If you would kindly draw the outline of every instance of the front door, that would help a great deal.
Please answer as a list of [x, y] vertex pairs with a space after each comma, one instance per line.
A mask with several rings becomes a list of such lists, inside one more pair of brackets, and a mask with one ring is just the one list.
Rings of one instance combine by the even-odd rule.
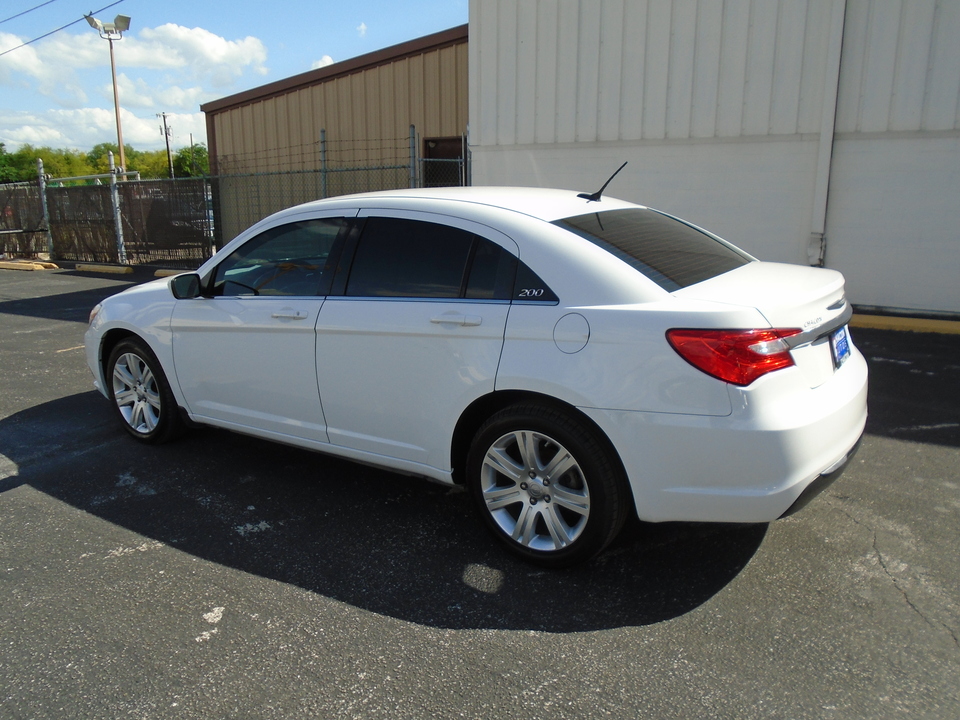
[[249, 428], [274, 435], [278, 439], [294, 438], [324, 442], [328, 441], [317, 382], [315, 355], [316, 338], [315, 327], [323, 301], [322, 292], [326, 259], [343, 224], [342, 218], [323, 218], [287, 223], [254, 236], [218, 265], [204, 297], [177, 301], [172, 315], [173, 351], [177, 378], [190, 412], [209, 423], [240, 430]]

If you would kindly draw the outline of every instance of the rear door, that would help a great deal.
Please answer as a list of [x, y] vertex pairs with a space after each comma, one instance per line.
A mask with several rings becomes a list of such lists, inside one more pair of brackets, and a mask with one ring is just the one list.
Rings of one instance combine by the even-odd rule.
[[488, 228], [429, 214], [369, 210], [361, 213], [362, 230], [347, 245], [334, 288], [321, 310], [317, 328], [317, 374], [331, 443], [448, 470], [450, 466], [450, 442], [457, 417], [472, 400], [493, 390], [515, 272], [517, 248], [512, 240]]

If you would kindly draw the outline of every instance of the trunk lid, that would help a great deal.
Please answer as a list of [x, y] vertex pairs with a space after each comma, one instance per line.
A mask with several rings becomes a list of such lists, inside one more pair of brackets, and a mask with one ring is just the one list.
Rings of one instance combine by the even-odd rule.
[[756, 308], [775, 329], [797, 328], [803, 332], [790, 340], [791, 354], [811, 387], [816, 387], [828, 380], [836, 370], [829, 334], [847, 323], [853, 311], [844, 296], [844, 279], [841, 273], [827, 269], [756, 261], [692, 286], [673, 292], [676, 297]]

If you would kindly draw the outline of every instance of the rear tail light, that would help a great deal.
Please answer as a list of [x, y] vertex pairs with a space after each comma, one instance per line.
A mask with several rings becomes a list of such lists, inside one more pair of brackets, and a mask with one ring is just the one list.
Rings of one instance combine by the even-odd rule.
[[785, 339], [800, 333], [801, 329], [712, 330], [673, 329], [666, 332], [667, 338], [672, 347], [690, 364], [709, 375], [738, 386], [746, 386], [767, 373], [795, 365]]

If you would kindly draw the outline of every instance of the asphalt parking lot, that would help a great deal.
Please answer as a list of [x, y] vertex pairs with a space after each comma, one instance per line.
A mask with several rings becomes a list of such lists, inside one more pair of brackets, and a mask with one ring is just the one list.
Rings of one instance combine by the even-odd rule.
[[870, 418], [862, 450], [844, 476], [798, 515], [767, 526], [680, 524], [631, 526], [609, 552], [584, 567], [562, 572], [540, 571], [504, 555], [487, 536], [461, 491], [215, 430], [197, 430], [174, 444], [142, 448], [116, 427], [106, 400], [94, 392], [81, 347], [88, 311], [98, 300], [132, 281], [67, 271], [0, 273], [0, 718], [582, 718], [586, 717], [807, 718], [960, 718], [960, 336], [854, 329], [853, 339], [871, 362]]

